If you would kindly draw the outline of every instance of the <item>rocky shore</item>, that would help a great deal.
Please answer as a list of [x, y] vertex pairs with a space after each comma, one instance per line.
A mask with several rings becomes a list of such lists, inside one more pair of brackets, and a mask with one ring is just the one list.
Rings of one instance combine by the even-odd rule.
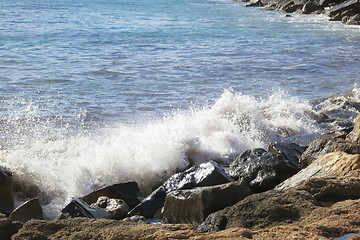
[[295, 0], [234, 0], [248, 3], [244, 6], [251, 7], [261, 7], [265, 10], [274, 10], [284, 12], [290, 14], [290, 13], [309, 14], [324, 14], [330, 17], [330, 21], [340, 21], [345, 24], [352, 25], [360, 25], [360, 0]]
[[174, 174], [158, 187], [149, 196], [144, 196], [136, 182], [120, 183], [99, 189], [81, 198], [72, 198], [55, 220], [45, 220], [39, 198], [33, 198], [14, 209], [14, 176], [10, 169], [0, 168], [0, 239], [27, 240], [65, 239], [218, 239], [360, 239], [360, 114], [352, 127], [313, 138], [306, 136], [299, 136], [286, 139], [280, 142], [270, 144], [267, 149], [256, 148], [248, 150], [238, 155], [228, 166], [212, 161], [190, 167], [185, 171]]

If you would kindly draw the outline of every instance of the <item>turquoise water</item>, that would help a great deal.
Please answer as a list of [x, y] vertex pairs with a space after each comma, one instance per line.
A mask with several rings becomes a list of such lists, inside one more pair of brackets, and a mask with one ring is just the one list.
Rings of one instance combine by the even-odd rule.
[[[144, 189], [149, 189], [179, 169], [185, 169], [188, 165], [213, 160], [226, 163], [236, 154], [253, 147], [266, 147], [268, 143], [290, 136], [323, 131], [323, 124], [319, 124], [313, 116], [324, 113], [350, 119], [359, 111], [360, 90], [357, 86], [360, 80], [360, 28], [329, 21], [325, 16], [294, 15], [287, 18], [284, 13], [259, 10], [255, 8], [245, 8], [242, 3], [225, 0], [146, 0], [136, 1], [102, 0], [75, 1], [63, 0], [48, 1], [42, 0], [0, 0], [0, 164], [11, 169], [23, 193], [35, 186], [39, 189], [42, 204], [48, 217], [53, 218], [69, 197], [79, 197], [99, 187], [128, 180], [137, 180]], [[324, 101], [314, 107], [314, 100], [337, 95], [332, 101]], [[355, 104], [344, 106], [344, 99], [350, 100]], [[25, 199], [18, 197], [19, 204]], [[350, 97], [341, 96], [350, 92]]]

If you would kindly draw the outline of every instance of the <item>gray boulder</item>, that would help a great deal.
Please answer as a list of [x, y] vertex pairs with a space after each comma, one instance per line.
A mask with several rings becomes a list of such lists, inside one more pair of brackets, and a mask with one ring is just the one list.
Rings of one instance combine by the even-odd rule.
[[233, 181], [230, 177], [226, 175], [225, 171], [221, 168], [215, 162], [211, 161], [211, 162], [204, 163], [198, 166], [194, 166], [183, 172], [175, 174], [168, 179], [165, 183], [153, 192], [147, 197], [138, 205], [128, 213], [129, 216], [136, 215], [140, 215], [149, 218], [153, 217], [155, 213], [163, 207], [165, 200], [167, 194], [171, 192], [176, 190], [187, 189], [191, 189], [197, 187], [207, 186], [211, 186], [226, 183]]
[[294, 144], [295, 148], [290, 145], [285, 145], [277, 143], [269, 146], [269, 152], [263, 149], [258, 149], [248, 150], [239, 155], [229, 166], [229, 172], [230, 176], [250, 187], [253, 192], [262, 192], [273, 188], [278, 184], [297, 173], [301, 168], [298, 162], [298, 158], [300, 155], [302, 150], [303, 149]]
[[14, 207], [13, 184], [12, 172], [5, 168], [1, 167], [0, 168], [0, 213], [9, 214], [11, 213]]
[[252, 194], [251, 190], [243, 184], [239, 182], [232, 182], [230, 183], [206, 187], [201, 187], [188, 190], [180, 190], [174, 191], [168, 194], [161, 214], [168, 223], [191, 223], [197, 225], [203, 222], [209, 214], [233, 205], [251, 194]]
[[34, 198], [24, 203], [15, 209], [9, 216], [12, 221], [18, 221], [24, 223], [32, 219], [36, 219], [43, 220], [44, 218], [43, 211], [39, 201], [38, 198]]
[[63, 219], [79, 217], [83, 217], [99, 219], [109, 219], [111, 218], [111, 214], [99, 207], [92, 207], [88, 205], [88, 204], [81, 200], [76, 198], [71, 198], [70, 203], [66, 205], [64, 209], [63, 208], [60, 214], [59, 219]]

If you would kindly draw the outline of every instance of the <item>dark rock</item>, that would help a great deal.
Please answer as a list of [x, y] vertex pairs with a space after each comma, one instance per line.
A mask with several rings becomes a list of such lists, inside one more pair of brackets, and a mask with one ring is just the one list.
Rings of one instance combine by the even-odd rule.
[[167, 192], [167, 191], [163, 186], [160, 187], [154, 191], [139, 204], [128, 213], [128, 216], [139, 215], [143, 216], [147, 218], [152, 218], [157, 211], [163, 207], [165, 200]]
[[345, 24], [350, 25], [360, 25], [360, 14], [356, 14], [356, 15], [350, 17], [346, 20]]
[[110, 213], [112, 219], [119, 220], [125, 218], [130, 209], [126, 203], [126, 202], [120, 199], [109, 198], [104, 196], [98, 198], [98, 200], [94, 203], [89, 206], [94, 207], [99, 207]]
[[301, 156], [300, 158], [300, 162], [303, 167], [305, 167], [309, 165], [315, 160], [324, 155], [328, 153], [339, 151], [342, 151], [347, 153], [354, 154], [360, 153], [360, 145], [354, 143], [349, 141], [349, 140], [338, 138], [334, 138], [336, 139], [318, 139], [312, 142], [306, 150]]
[[286, 224], [297, 221], [302, 217], [305, 216], [315, 209], [318, 203], [314, 197], [309, 193], [305, 191], [295, 190], [290, 190], [284, 193], [272, 190], [262, 193], [251, 195], [231, 207], [229, 207], [209, 215], [206, 219], [198, 228], [199, 231], [204, 232], [224, 230], [224, 229], [234, 227], [260, 228]]
[[344, 1], [342, 0], [320, 0], [319, 3], [320, 6], [325, 7], [333, 6], [341, 3], [342, 2]]
[[304, 151], [304, 148], [300, 147], [298, 144], [294, 143], [285, 144], [283, 143], [273, 143], [268, 146], [268, 151], [283, 158], [284, 159], [289, 161], [289, 164], [291, 164], [300, 169], [299, 160]]
[[79, 217], [83, 217], [101, 219], [110, 219], [111, 217], [110, 213], [106, 212], [106, 211], [99, 207], [92, 207], [80, 199], [72, 198], [69, 204], [65, 206], [65, 207], [61, 212], [59, 218], [60, 219], [72, 218]]
[[314, 13], [318, 11], [322, 11], [323, 9], [323, 7], [322, 7], [317, 3], [313, 1], [308, 1], [310, 2], [305, 3], [302, 8], [302, 13], [305, 14], [309, 14]]
[[3, 240], [10, 240], [12, 235], [16, 234], [18, 231], [22, 226], [23, 225], [19, 222], [14, 222], [12, 221], [4, 215], [2, 214], [0, 214], [0, 239]]
[[348, 0], [344, 2], [337, 5], [333, 7], [328, 10], [327, 9], [327, 14], [331, 17], [343, 12], [344, 12], [351, 9], [352, 11], [353, 9], [354, 13], [360, 13], [360, 0]]
[[90, 204], [95, 203], [98, 199], [99, 197], [104, 196], [111, 198], [120, 199], [124, 200], [129, 207], [132, 208], [139, 204], [141, 201], [141, 196], [138, 184], [135, 182], [128, 182], [124, 183], [116, 184], [110, 186], [99, 189], [81, 198], [83, 201], [90, 205]]
[[242, 182], [246, 185], [250, 187], [253, 192], [262, 192], [271, 189], [300, 170], [300, 166], [297, 159], [300, 153], [297, 144], [295, 148], [278, 143], [268, 146], [271, 152], [267, 152], [263, 149], [248, 150], [241, 154], [230, 164], [229, 171], [230, 176]]
[[175, 174], [169, 178], [166, 182], [147, 197], [138, 205], [128, 213], [129, 216], [136, 215], [141, 215], [147, 218], [151, 218], [157, 211], [163, 207], [165, 200], [166, 194], [176, 190], [185, 189], [189, 189], [197, 187], [207, 186], [211, 186], [226, 183], [233, 181], [229, 176], [227, 176], [223, 169], [220, 168], [217, 163], [212, 161], [210, 162], [204, 163], [198, 166], [194, 166], [183, 172]]
[[0, 168], [0, 213], [10, 214], [12, 211], [14, 207], [13, 184], [12, 172], [5, 168], [1, 167]]
[[191, 223], [197, 225], [203, 222], [208, 215], [212, 213], [225, 208], [231, 206], [251, 194], [251, 190], [240, 182], [233, 182], [215, 186], [196, 188], [189, 190], [179, 190], [171, 192], [167, 195], [163, 210], [162, 215], [167, 222], [172, 223]]
[[30, 220], [31, 219], [36, 219], [43, 220], [44, 218], [43, 211], [39, 201], [37, 198], [28, 201], [16, 208], [10, 215], [10, 219], [13, 221], [18, 221], [24, 223]]
[[245, 7], [261, 7], [265, 5], [260, 1], [262, 0], [250, 0], [246, 5], [245, 3]]

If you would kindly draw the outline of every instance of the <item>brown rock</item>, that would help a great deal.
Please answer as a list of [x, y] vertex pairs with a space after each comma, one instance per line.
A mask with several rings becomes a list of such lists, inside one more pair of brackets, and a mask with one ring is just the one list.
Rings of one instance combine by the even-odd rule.
[[7, 217], [3, 214], [0, 214], [0, 239], [3, 240], [10, 240], [11, 236], [17, 232], [22, 226], [22, 224], [18, 222], [14, 222], [10, 220], [11, 219]]
[[275, 189], [278, 190], [285, 190], [297, 186], [302, 182], [311, 177], [316, 177], [345, 176], [353, 172], [357, 172], [360, 168], [360, 154], [348, 154], [344, 152], [335, 152], [327, 154], [320, 158], [316, 160], [306, 168], [301, 171], [277, 186]]

